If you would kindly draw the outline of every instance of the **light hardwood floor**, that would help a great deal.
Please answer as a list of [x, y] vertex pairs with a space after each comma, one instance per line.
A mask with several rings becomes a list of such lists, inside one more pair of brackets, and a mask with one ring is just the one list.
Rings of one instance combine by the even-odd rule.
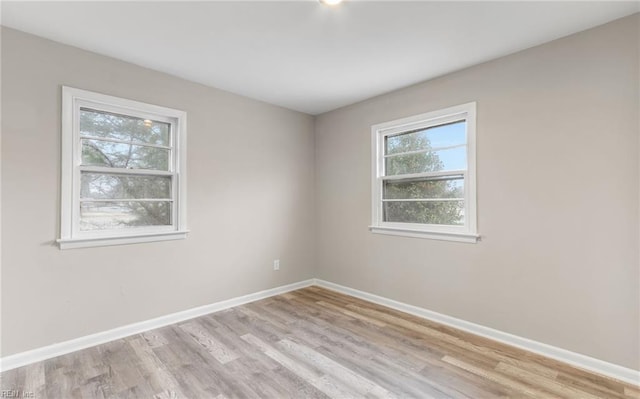
[[317, 287], [310, 287], [98, 346], [6, 372], [0, 375], [1, 390], [30, 394], [37, 398], [352, 398], [359, 397], [416, 398], [640, 398], [639, 388], [576, 369], [555, 361], [374, 304]]

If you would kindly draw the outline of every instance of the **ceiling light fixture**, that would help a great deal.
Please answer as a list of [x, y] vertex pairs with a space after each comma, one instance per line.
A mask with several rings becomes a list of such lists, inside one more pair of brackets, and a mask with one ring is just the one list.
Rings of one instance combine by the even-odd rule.
[[322, 3], [326, 5], [333, 6], [340, 4], [343, 0], [318, 0]]

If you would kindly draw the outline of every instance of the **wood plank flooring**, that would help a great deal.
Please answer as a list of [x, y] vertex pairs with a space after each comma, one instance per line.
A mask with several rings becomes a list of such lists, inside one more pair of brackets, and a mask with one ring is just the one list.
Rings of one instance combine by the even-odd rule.
[[309, 287], [62, 356], [0, 374], [0, 391], [36, 398], [216, 398], [585, 398], [640, 398], [640, 388], [577, 369], [555, 361], [390, 309], [318, 287]]

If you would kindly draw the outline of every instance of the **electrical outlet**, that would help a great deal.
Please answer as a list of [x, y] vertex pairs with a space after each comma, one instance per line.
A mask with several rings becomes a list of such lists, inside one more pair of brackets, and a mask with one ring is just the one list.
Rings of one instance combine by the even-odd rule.
[[273, 261], [273, 269], [276, 271], [280, 269], [280, 260], [278, 259]]

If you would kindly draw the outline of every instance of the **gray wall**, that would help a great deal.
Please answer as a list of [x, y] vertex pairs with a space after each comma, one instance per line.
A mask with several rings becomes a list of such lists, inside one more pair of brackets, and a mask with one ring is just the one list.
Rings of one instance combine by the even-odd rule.
[[[639, 203], [640, 181], [638, 15], [326, 114], [314, 118], [8, 29], [2, 31], [2, 357], [7, 355], [315, 276], [640, 370]], [[59, 229], [60, 88], [63, 84], [188, 111], [189, 239], [180, 241], [60, 251], [53, 244]], [[478, 102], [478, 209], [481, 243], [467, 244], [370, 234], [370, 125], [471, 101]], [[280, 272], [272, 272], [270, 262], [277, 257], [283, 261]]]
[[[15, 353], [249, 293], [313, 277], [314, 251], [314, 165], [313, 117], [235, 95], [9, 29], [2, 30], [2, 356]], [[53, 243], [59, 233], [60, 118], [61, 84], [188, 111], [188, 240], [60, 251]], [[272, 271], [272, 260], [281, 258], [281, 271]]]
[[[640, 369], [639, 326], [639, 109], [638, 14], [594, 29], [319, 116], [316, 122], [316, 181], [317, 259], [318, 277], [636, 369]], [[479, 244], [469, 244], [371, 234], [366, 228], [370, 223], [370, 126], [377, 123], [477, 100], [477, 165]]]

